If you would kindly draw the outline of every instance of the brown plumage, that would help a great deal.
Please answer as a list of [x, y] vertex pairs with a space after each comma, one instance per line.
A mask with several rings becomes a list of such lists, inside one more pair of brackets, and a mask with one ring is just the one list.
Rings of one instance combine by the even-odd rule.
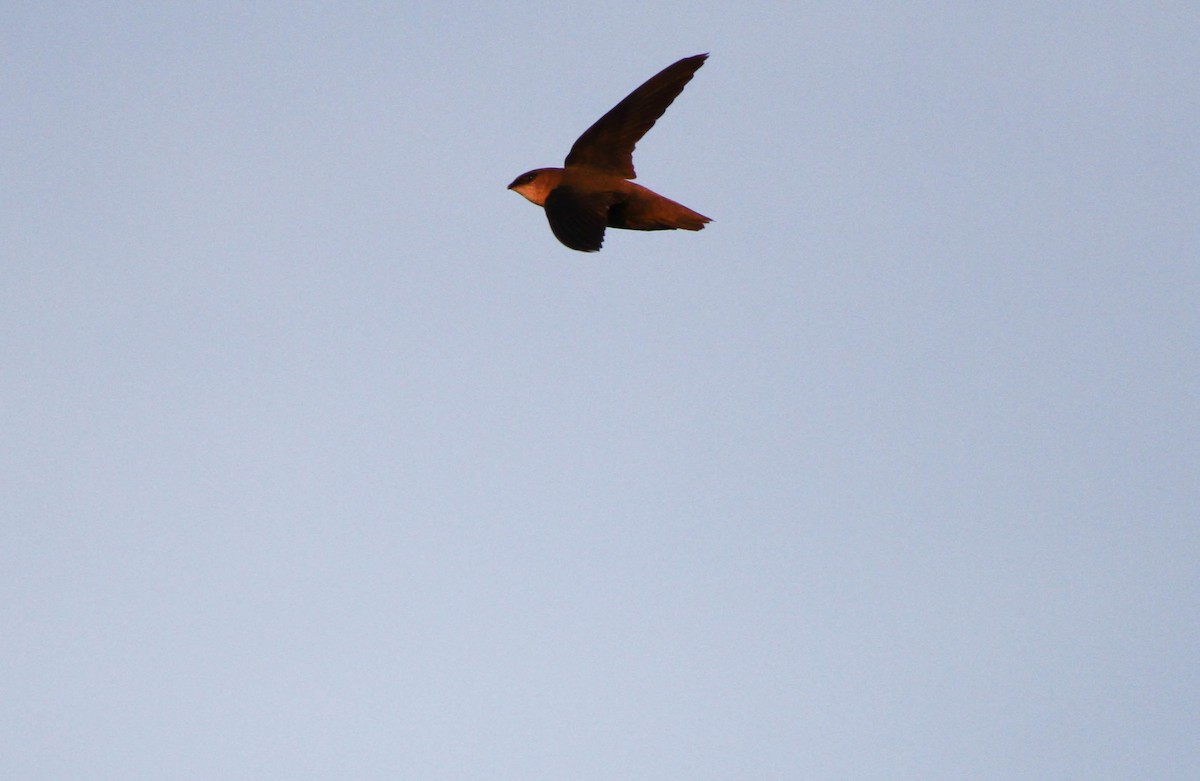
[[508, 187], [536, 205], [543, 206], [553, 233], [565, 246], [581, 251], [598, 251], [601, 247], [606, 227], [648, 231], [676, 229], [699, 231], [711, 219], [628, 180], [637, 178], [631, 157], [635, 146], [681, 92], [708, 55], [703, 54], [683, 59], [666, 68], [636, 89], [583, 133], [572, 147], [565, 160], [565, 167], [535, 169], [519, 176]]

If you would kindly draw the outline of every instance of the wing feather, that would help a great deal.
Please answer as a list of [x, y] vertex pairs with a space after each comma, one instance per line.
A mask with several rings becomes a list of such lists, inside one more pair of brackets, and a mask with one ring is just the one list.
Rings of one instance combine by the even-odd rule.
[[602, 246], [609, 210], [618, 197], [614, 192], [585, 193], [568, 186], [559, 186], [550, 192], [545, 200], [544, 209], [552, 231], [561, 243], [572, 249], [588, 252], [598, 251]]
[[684, 88], [709, 55], [701, 54], [680, 60], [664, 69], [636, 89], [597, 121], [578, 138], [566, 158], [565, 166], [579, 166], [616, 174], [626, 179], [636, 178], [632, 155], [635, 145], [655, 123]]

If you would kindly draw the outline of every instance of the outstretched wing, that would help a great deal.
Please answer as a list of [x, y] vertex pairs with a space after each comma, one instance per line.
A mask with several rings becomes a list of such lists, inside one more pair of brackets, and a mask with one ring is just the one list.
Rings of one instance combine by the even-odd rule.
[[560, 242], [572, 249], [588, 252], [597, 251], [601, 248], [608, 219], [608, 211], [617, 198], [616, 194], [607, 192], [585, 193], [568, 186], [560, 186], [549, 192], [544, 204], [544, 210], [553, 233]]
[[566, 158], [565, 166], [582, 166], [619, 175], [626, 179], [633, 179], [637, 176], [631, 159], [634, 147], [680, 93], [709, 55], [701, 54], [683, 59], [669, 66], [640, 86], [597, 121], [578, 138]]

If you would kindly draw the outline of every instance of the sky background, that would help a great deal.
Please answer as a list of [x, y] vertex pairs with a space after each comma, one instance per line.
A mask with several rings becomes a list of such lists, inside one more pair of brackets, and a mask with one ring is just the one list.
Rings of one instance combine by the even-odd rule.
[[[0, 50], [0, 776], [10, 779], [1197, 779], [1200, 762], [1200, 5], [1182, 3], [656, 3], [474, 3], [3, 4]], [[610, 231], [601, 254], [574, 253], [555, 241], [540, 210], [504, 188], [521, 171], [559, 164], [576, 137], [614, 103], [667, 64], [702, 51], [713, 55], [637, 150], [638, 181], [715, 219], [702, 233]]]

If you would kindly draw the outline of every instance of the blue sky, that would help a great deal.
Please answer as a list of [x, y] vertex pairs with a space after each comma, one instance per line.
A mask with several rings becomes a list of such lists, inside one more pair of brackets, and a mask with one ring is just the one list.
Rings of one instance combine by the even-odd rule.
[[[989, 8], [937, 3], [655, 4], [631, 12], [572, 4], [65, 6], [9, 4], [0, 45], [0, 489], [6, 509], [0, 531], [0, 776], [15, 778], [657, 779], [662, 778], [1196, 778], [1200, 631], [1200, 270], [1200, 12], [1190, 3], [1012, 3]], [[715, 219], [702, 233], [610, 231], [601, 254], [576, 254], [555, 242], [540, 211], [504, 188], [521, 171], [560, 163], [576, 136], [625, 94], [676, 58], [708, 51], [710, 60], [637, 149], [638, 181]]]

